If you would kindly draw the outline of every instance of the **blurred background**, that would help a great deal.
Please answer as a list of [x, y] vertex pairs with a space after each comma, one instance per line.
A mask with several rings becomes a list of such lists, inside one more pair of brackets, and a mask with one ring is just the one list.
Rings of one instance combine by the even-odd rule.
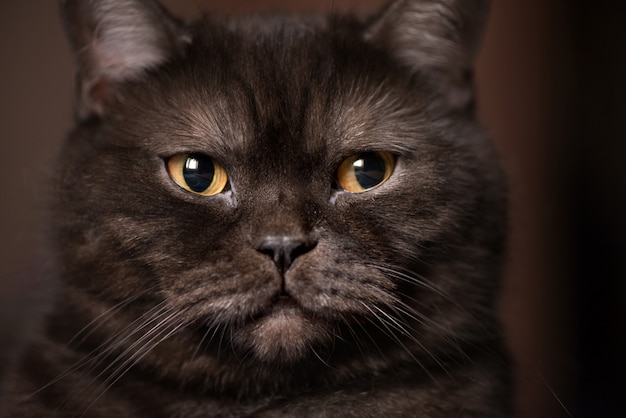
[[[518, 392], [516, 402], [516, 417], [626, 417], [626, 100], [626, 2], [619, 0], [585, 2], [581, 0], [493, 0], [492, 11], [478, 65], [479, 114], [501, 153], [511, 186], [511, 237], [501, 309], [508, 342], [516, 363]], [[18, 293], [30, 292], [32, 283], [23, 281], [38, 258], [43, 222], [41, 211], [46, 193], [46, 179], [51, 175], [58, 146], [72, 123], [73, 79], [72, 60], [57, 16], [57, 1], [22, 0], [0, 2], [0, 306], [12, 303]], [[348, 12], [371, 13], [386, 2], [378, 0], [233, 0], [224, 3], [213, 0], [167, 0], [166, 5], [181, 17], [192, 18], [204, 13], [234, 15], [260, 11]]]

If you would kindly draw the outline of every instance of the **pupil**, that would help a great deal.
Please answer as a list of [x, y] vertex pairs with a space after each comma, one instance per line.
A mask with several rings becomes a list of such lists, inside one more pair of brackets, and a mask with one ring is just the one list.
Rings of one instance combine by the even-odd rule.
[[354, 167], [355, 176], [358, 182], [364, 189], [368, 189], [374, 187], [379, 184], [384, 180], [386, 170], [384, 161], [378, 154], [371, 152], [363, 153], [355, 160], [353, 165]]
[[199, 155], [190, 155], [187, 159], [183, 171], [183, 175], [186, 182], [190, 189], [199, 193], [205, 191], [213, 182], [215, 170], [214, 165], [210, 158]]

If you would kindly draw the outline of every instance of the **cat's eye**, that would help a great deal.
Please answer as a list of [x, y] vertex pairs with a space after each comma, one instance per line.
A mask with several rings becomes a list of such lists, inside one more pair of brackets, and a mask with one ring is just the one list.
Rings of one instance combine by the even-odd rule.
[[364, 152], [352, 156], [345, 160], [339, 167], [337, 173], [337, 182], [339, 187], [346, 191], [354, 193], [361, 193], [377, 187], [389, 179], [395, 167], [395, 159], [394, 155], [388, 152]]
[[179, 186], [188, 191], [203, 196], [214, 196], [222, 192], [225, 188], [228, 182], [228, 177], [224, 168], [208, 156], [200, 154], [177, 154], [167, 160], [167, 169], [170, 176]]

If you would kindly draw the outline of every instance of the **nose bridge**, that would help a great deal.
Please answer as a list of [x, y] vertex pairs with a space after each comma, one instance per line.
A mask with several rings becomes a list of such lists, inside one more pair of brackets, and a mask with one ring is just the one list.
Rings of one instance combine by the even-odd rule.
[[316, 168], [311, 155], [302, 148], [301, 142], [293, 138], [298, 132], [293, 132], [281, 125], [270, 130], [261, 135], [249, 166], [258, 168], [257, 176], [247, 176], [248, 182], [245, 192], [253, 194], [250, 203], [250, 230], [253, 242], [266, 237], [286, 237], [307, 242], [311, 231], [313, 220], [310, 215], [311, 189]]
[[274, 187], [270, 190], [260, 190], [253, 208], [251, 231], [253, 237], [260, 238], [270, 236], [274, 236], [278, 237], [282, 236], [300, 239], [306, 239], [310, 232], [310, 221], [307, 217], [306, 200], [301, 195], [302, 191], [297, 187], [284, 185], [280, 187]]

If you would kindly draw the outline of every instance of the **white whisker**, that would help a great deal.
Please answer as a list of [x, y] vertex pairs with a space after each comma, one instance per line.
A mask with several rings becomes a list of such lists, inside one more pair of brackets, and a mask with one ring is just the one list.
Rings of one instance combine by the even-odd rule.
[[[146, 334], [155, 333], [143, 346], [138, 349], [112, 372], [109, 375], [95, 390], [101, 393], [96, 396], [86, 408], [83, 415], [112, 387], [127, 373], [129, 372], [132, 367], [138, 363], [157, 346], [170, 337], [183, 327], [187, 325], [185, 322], [181, 322], [170, 330], [154, 327]], [[169, 324], [183, 312], [179, 311], [159, 323], [161, 324]]]
[[[372, 316], [379, 321], [383, 328], [382, 328], [369, 318], [368, 318], [370, 322], [382, 332], [389, 337], [405, 351], [409, 356], [425, 373], [441, 390], [445, 392], [445, 389], [440, 385], [438, 381], [427, 368], [390, 328], [390, 324], [383, 318], [363, 302], [360, 303], [372, 314]], [[376, 307], [375, 308], [382, 313], [385, 312]], [[399, 329], [404, 330], [404, 327]]]
[[[108, 353], [114, 351], [110, 346], [103, 350], [104, 346], [105, 347], [118, 336], [137, 322], [144, 316], [153, 310], [157, 309], [163, 302], [161, 304], [157, 305], [136, 320], [129, 324], [123, 329], [110, 337], [88, 353], [81, 359], [77, 361], [56, 377], [35, 391], [24, 397], [22, 401], [28, 400], [39, 393], [55, 384], [77, 371], [91, 363], [96, 365], [100, 363]], [[66, 346], [70, 345], [71, 341], [76, 340], [77, 333], [75, 336]], [[87, 327], [84, 327], [79, 333], [84, 331]], [[94, 370], [94, 366], [88, 370], [90, 371]], [[113, 315], [106, 315], [107, 319]], [[95, 320], [90, 322], [90, 324], [94, 324]], [[101, 314], [98, 318], [104, 318]]]
[[[114, 305], [95, 318], [86, 325], [73, 336], [67, 344], [68, 348], [76, 341], [80, 344], [107, 321], [104, 320], [111, 317], [122, 308], [126, 306], [141, 296], [139, 295], [134, 295]], [[85, 333], [82, 337], [80, 336]], [[81, 337], [79, 341], [77, 340]], [[89, 330], [89, 332], [85, 331]]]

